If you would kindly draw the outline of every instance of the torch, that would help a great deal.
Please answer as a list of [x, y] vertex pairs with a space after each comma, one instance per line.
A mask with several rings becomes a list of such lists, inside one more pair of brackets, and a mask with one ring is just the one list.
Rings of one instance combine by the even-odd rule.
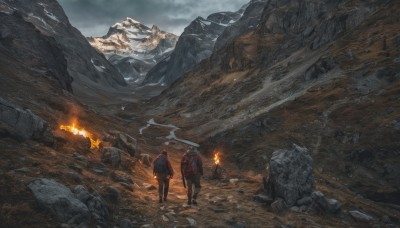
[[220, 158], [219, 153], [217, 150], [214, 154], [214, 170], [212, 176], [215, 179], [220, 179], [222, 175], [222, 168], [220, 166]]

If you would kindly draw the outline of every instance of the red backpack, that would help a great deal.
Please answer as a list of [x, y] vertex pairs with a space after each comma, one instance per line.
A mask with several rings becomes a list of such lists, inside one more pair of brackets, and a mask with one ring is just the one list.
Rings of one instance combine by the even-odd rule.
[[184, 175], [187, 176], [192, 174], [196, 174], [198, 171], [198, 165], [197, 167], [198, 161], [198, 155], [196, 154], [191, 156], [189, 155], [185, 155], [182, 161], [182, 170]]

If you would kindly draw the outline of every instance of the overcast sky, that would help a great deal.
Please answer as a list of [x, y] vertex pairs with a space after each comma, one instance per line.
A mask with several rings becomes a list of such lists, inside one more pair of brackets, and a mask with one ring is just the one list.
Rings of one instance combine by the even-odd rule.
[[206, 17], [212, 13], [224, 11], [237, 11], [243, 5], [251, 0], [58, 0], [64, 9], [72, 25], [76, 27], [86, 36], [101, 36], [106, 34], [110, 26], [123, 19], [130, 17], [148, 26], [156, 25], [165, 31], [180, 35], [185, 27], [198, 16]]

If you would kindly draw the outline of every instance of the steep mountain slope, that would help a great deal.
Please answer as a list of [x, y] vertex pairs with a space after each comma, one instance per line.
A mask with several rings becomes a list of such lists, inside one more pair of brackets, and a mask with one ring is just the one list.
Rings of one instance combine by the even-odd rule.
[[147, 114], [162, 115], [170, 122], [176, 122], [207, 148], [223, 147], [228, 155], [243, 168], [256, 167], [260, 170], [264, 168], [265, 160], [276, 149], [289, 147], [293, 141], [312, 150], [316, 165], [321, 172], [337, 177], [351, 189], [365, 197], [378, 201], [399, 204], [399, 155], [400, 145], [397, 139], [400, 135], [398, 124], [400, 118], [398, 96], [400, 90], [399, 61], [400, 51], [399, 16], [396, 12], [400, 7], [398, 1], [288, 1], [271, 1], [265, 7], [259, 29], [242, 35], [215, 52], [212, 56], [175, 83], [155, 100], [156, 107]]
[[150, 28], [130, 18], [126, 18], [126, 19], [117, 23], [111, 27], [106, 35], [102, 37], [88, 38], [91, 45], [101, 52], [105, 54], [106, 58], [115, 66], [128, 82], [133, 82], [139, 84], [150, 69], [161, 60], [168, 57], [173, 50], [177, 41], [178, 37], [173, 34], [162, 31], [156, 26]]
[[[242, 18], [240, 24], [236, 27], [240, 27], [247, 31], [254, 28], [261, 15], [261, 11], [256, 9], [262, 9], [266, 2], [267, 1], [252, 1], [248, 4], [244, 5], [241, 9], [236, 12], [223, 12], [211, 14], [205, 19], [201, 17], [196, 18], [189, 26], [187, 26], [181, 36], [180, 36], [175, 49], [170, 56], [160, 62], [149, 71], [143, 83], [165, 83], [169, 85], [179, 78], [196, 65], [211, 55], [218, 38], [227, 28], [236, 24], [235, 22]], [[225, 36], [218, 42], [222, 44], [236, 34], [234, 33]]]
[[[120, 88], [126, 85], [124, 79], [112, 65], [87, 42], [85, 38], [78, 30], [71, 26], [62, 8], [55, 0], [31, 1], [24, 0], [12, 1], [7, 0], [0, 2], [1, 12], [3, 18], [1, 26], [2, 42], [2, 47], [13, 53], [16, 58], [25, 58], [28, 64], [35, 68], [39, 67], [44, 68], [44, 63], [50, 65], [48, 75], [53, 75], [65, 89], [72, 91], [81, 98], [90, 97], [94, 98], [96, 93], [102, 93], [106, 94], [111, 91], [116, 91]], [[50, 53], [44, 46], [52, 46]], [[33, 56], [28, 55], [35, 52]]]

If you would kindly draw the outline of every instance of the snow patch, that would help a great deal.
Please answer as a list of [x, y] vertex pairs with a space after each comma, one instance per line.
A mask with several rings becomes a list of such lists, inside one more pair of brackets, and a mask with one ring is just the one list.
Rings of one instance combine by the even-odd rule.
[[47, 17], [48, 17], [53, 20], [57, 22], [60, 22], [60, 20], [52, 13], [48, 11], [46, 7], [47, 5], [43, 3], [37, 3], [42, 6], [45, 13]]
[[92, 58], [91, 61], [92, 65], [94, 66], [96, 70], [100, 72], [104, 72], [105, 68], [106, 69], [103, 65], [99, 64], [96, 64], [96, 60]]

